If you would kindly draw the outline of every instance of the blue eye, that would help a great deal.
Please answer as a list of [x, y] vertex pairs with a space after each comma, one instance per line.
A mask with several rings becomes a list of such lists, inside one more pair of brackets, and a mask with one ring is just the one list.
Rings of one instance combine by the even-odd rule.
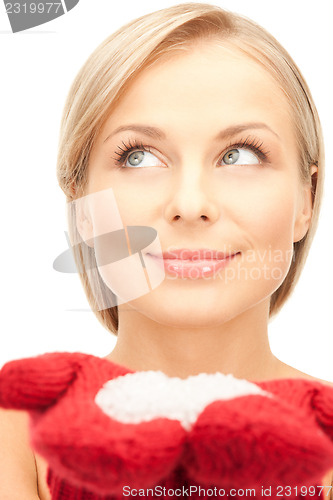
[[127, 163], [128, 164], [131, 166], [136, 166], [140, 164], [143, 160], [144, 158], [144, 152], [142, 151], [137, 151], [133, 153], [132, 153], [128, 156]]
[[[225, 166], [236, 165], [260, 165], [270, 163], [269, 156], [269, 152], [262, 149], [263, 144], [257, 139], [250, 140], [249, 138], [244, 141], [238, 142], [230, 146], [219, 161], [219, 165]], [[136, 141], [126, 143], [122, 140], [122, 146], [119, 146], [115, 153], [118, 158], [113, 158], [120, 168], [128, 168], [135, 169], [141, 167], [166, 167], [167, 165], [160, 160], [156, 155], [152, 153], [150, 147]]]
[[222, 164], [227, 165], [240, 165], [255, 164], [259, 164], [260, 162], [258, 158], [254, 153], [247, 149], [235, 149], [228, 150], [224, 155], [222, 159]]
[[118, 145], [114, 155], [118, 156], [113, 158], [120, 167], [121, 168], [130, 168], [134, 169], [140, 167], [157, 167], [155, 166], [164, 167], [166, 166], [156, 155], [151, 152], [150, 147], [136, 141], [126, 143], [122, 140], [122, 146]]
[[141, 150], [139, 151], [135, 151], [129, 154], [126, 161], [125, 166], [128, 167], [142, 167], [157, 166], [161, 166], [162, 164], [155, 155], [147, 151]]

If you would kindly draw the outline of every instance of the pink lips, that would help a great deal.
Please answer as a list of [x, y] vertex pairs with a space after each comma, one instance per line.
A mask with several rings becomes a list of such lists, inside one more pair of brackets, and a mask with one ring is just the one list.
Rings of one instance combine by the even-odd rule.
[[198, 249], [194, 250], [184, 249], [177, 249], [170, 252], [165, 252], [161, 255], [150, 255], [154, 258], [163, 259], [165, 271], [175, 277], [191, 278], [195, 279], [213, 275], [222, 268], [226, 267], [229, 263], [239, 252], [226, 254], [222, 252], [210, 249]]

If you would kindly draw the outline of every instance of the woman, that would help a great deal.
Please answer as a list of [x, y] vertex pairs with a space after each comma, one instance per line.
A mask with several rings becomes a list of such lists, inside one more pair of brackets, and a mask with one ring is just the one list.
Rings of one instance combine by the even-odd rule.
[[[230, 373], [237, 378], [255, 381], [289, 378], [314, 379], [276, 359], [270, 350], [267, 333], [269, 319], [279, 311], [294, 289], [307, 255], [316, 228], [322, 195], [323, 173], [323, 146], [319, 120], [309, 89], [292, 59], [271, 35], [251, 21], [213, 6], [202, 4], [182, 4], [143, 17], [122, 28], [97, 48], [79, 73], [70, 91], [63, 118], [58, 167], [58, 179], [70, 205], [69, 225], [83, 284], [93, 309], [103, 325], [118, 336], [116, 347], [106, 359], [135, 371], [158, 370], [171, 377], [185, 378], [202, 373]], [[96, 250], [100, 235], [112, 231], [115, 211], [123, 227], [147, 227], [155, 229], [162, 252], [146, 248], [143, 267], [148, 270], [164, 269], [163, 279], [148, 291], [137, 286], [136, 275], [125, 289], [134, 291], [129, 300], [119, 293], [108, 263], [100, 264]], [[3, 440], [20, 451], [10, 460], [3, 456], [3, 474], [20, 477], [19, 498], [50, 498], [46, 482], [46, 464], [38, 454], [34, 457], [27, 444], [25, 417], [5, 414], [2, 426]], [[23, 432], [14, 437], [13, 426], [16, 420]], [[321, 484], [330, 485], [332, 473], [328, 473]], [[2, 493], [13, 499], [11, 486]]]

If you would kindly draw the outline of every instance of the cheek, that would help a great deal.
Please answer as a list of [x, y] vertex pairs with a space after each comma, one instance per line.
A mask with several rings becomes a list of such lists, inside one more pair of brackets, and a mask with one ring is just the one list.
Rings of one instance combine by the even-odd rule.
[[261, 282], [261, 291], [258, 287], [256, 292], [271, 294], [281, 285], [289, 270], [293, 253], [293, 231], [295, 212], [295, 194], [292, 188], [287, 188], [277, 184], [274, 189], [258, 191], [251, 205], [247, 204], [244, 198], [241, 227], [244, 235], [245, 244], [240, 273], [245, 284], [256, 282], [256, 286]]
[[238, 213], [238, 220], [240, 225], [254, 247], [265, 247], [269, 246], [283, 249], [292, 247], [293, 241], [293, 232], [297, 197], [296, 190], [290, 182], [282, 176], [272, 176], [272, 178], [250, 185], [246, 185], [247, 189], [240, 191], [237, 198], [239, 202], [235, 208], [235, 213]]
[[[112, 213], [117, 213], [123, 225], [146, 225], [150, 219], [153, 212], [159, 209], [164, 199], [166, 187], [161, 180], [156, 180], [157, 175], [139, 175], [139, 172], [135, 175], [131, 172], [107, 172], [107, 174], [101, 175], [92, 175], [89, 186], [92, 191], [99, 191], [108, 188], [113, 194], [113, 201], [110, 206], [113, 204], [116, 208]], [[106, 209], [110, 213], [107, 202]], [[99, 211], [102, 215], [104, 219], [103, 212]], [[97, 217], [95, 222], [98, 223]]]
[[[146, 218], [138, 216], [136, 203], [132, 201], [131, 194], [127, 188], [127, 196], [122, 198], [116, 190], [109, 188], [88, 194], [84, 200], [92, 222], [92, 235], [94, 239], [94, 250], [98, 271], [105, 284], [117, 297], [118, 305], [140, 297], [150, 292], [162, 282], [165, 276], [164, 267], [150, 262], [145, 255], [148, 249], [158, 254], [162, 251], [157, 234], [151, 227], [144, 227]], [[102, 309], [104, 309], [104, 300], [101, 296]], [[136, 227], [124, 227], [126, 226], [138, 226]], [[100, 300], [96, 297], [97, 303]]]
[[162, 194], [160, 194], [160, 197], [155, 199], [150, 196], [150, 190], [143, 187], [139, 184], [132, 190], [128, 186], [122, 190], [118, 188], [115, 191], [119, 212], [125, 225], [147, 225], [151, 219], [151, 215], [157, 210], [158, 210], [161, 204]]
[[271, 198], [266, 201], [268, 202], [257, 207], [256, 215], [253, 220], [253, 236], [254, 238], [258, 237], [258, 243], [262, 242], [263, 246], [271, 245], [278, 249], [279, 248], [284, 249], [292, 246], [293, 240], [293, 235], [294, 213], [295, 209], [293, 199], [282, 201], [280, 197], [277, 199]]
[[88, 207], [93, 229], [93, 236], [96, 238], [104, 234], [118, 231], [123, 229], [123, 223], [119, 205], [113, 189], [111, 188], [105, 189], [97, 191], [87, 195]]

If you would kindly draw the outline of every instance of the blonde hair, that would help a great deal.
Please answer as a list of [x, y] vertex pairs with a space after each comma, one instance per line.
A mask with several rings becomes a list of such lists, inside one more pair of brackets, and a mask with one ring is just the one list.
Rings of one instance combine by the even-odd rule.
[[[112, 110], [137, 74], [163, 57], [191, 48], [194, 42], [209, 39], [218, 40], [237, 48], [263, 66], [273, 77], [288, 99], [295, 124], [295, 135], [299, 151], [300, 179], [306, 183], [311, 183], [310, 168], [312, 164], [318, 166], [318, 174], [312, 177], [313, 214], [309, 230], [301, 241], [294, 243], [294, 254], [288, 274], [282, 284], [271, 296], [270, 318], [278, 312], [291, 294], [301, 273], [317, 226], [322, 195], [324, 174], [324, 157], [322, 135], [319, 118], [309, 89], [300, 71], [288, 53], [266, 30], [247, 18], [224, 10], [216, 6], [198, 3], [187, 3], [174, 6], [143, 16], [124, 26], [104, 41], [92, 54], [81, 69], [72, 85], [65, 106], [61, 128], [58, 162], [58, 181], [70, 202], [84, 192], [89, 155], [95, 139]], [[118, 332], [118, 312], [115, 298], [99, 276], [93, 250], [86, 245], [75, 246], [75, 256], [84, 288], [92, 308], [103, 325], [114, 333]], [[69, 231], [72, 240], [78, 240], [74, 211], [69, 216]], [[96, 296], [100, 304], [101, 296], [106, 305], [104, 310], [96, 310]]]

